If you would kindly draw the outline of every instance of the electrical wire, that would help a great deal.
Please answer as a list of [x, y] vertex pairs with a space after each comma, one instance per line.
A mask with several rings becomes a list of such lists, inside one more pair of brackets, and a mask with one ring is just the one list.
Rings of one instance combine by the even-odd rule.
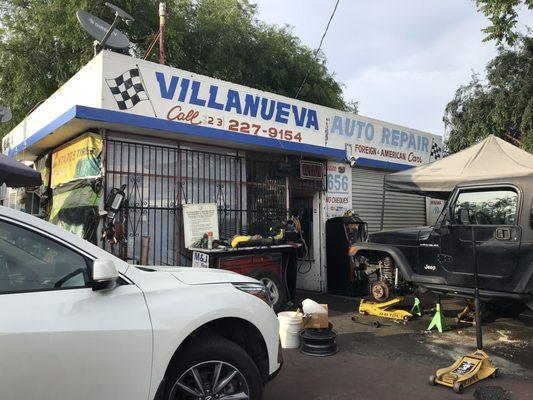
[[[314, 58], [315, 60], [320, 50], [323, 43], [325, 37], [329, 29], [330, 24], [336, 12], [340, 0], [337, 0], [334, 7], [333, 11], [328, 21], [327, 25], [323, 34], [320, 41], [318, 48], [315, 50], [313, 59]], [[306, 74], [294, 98], [297, 99], [304, 85], [305, 84], [310, 72], [310, 67], [307, 68]]]

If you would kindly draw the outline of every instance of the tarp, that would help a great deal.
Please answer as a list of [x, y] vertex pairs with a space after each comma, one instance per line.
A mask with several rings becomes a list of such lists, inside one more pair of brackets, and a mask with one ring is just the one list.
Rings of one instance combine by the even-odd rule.
[[41, 174], [37, 171], [29, 167], [18, 161], [1, 154], [0, 155], [0, 185], [4, 183], [9, 187], [15, 188], [19, 187], [36, 186], [41, 185]]
[[533, 155], [491, 134], [483, 141], [466, 149], [429, 164], [391, 174], [385, 177], [385, 189], [424, 195], [436, 198], [446, 199], [457, 184], [493, 181], [524, 177], [533, 177]]
[[95, 232], [96, 225], [98, 224], [98, 206], [101, 200], [102, 192], [99, 180], [91, 179], [86, 180], [79, 180], [65, 184], [60, 187], [53, 190], [53, 198], [49, 221], [66, 230], [79, 236], [89, 240], [97, 239], [90, 236]]

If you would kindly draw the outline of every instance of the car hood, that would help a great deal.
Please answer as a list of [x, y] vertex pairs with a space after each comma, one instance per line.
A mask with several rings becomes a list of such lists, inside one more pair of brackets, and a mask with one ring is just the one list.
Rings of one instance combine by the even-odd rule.
[[429, 226], [423, 226], [421, 227], [412, 227], [376, 232], [369, 235], [368, 242], [373, 243], [403, 245], [417, 245], [420, 240], [426, 239], [433, 229]]
[[184, 284], [193, 285], [213, 284], [224, 283], [235, 283], [258, 282], [254, 279], [231, 271], [217, 269], [182, 267], [156, 266], [134, 266], [145, 271], [149, 271], [170, 273], [172, 275]]

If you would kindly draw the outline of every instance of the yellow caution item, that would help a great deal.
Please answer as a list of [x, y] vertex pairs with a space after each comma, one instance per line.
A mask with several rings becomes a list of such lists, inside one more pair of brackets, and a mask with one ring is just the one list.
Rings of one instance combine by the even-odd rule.
[[399, 309], [390, 309], [390, 307], [403, 301], [404, 297], [400, 296], [389, 301], [381, 303], [375, 302], [368, 302], [363, 299], [362, 298], [359, 307], [359, 313], [365, 315], [371, 315], [386, 318], [398, 320], [407, 321], [413, 317], [413, 314], [405, 310]]
[[449, 367], [442, 368], [436, 371], [436, 375], [431, 375], [428, 382], [432, 385], [441, 385], [453, 388], [454, 392], [461, 393], [463, 389], [475, 383], [488, 377], [496, 378], [498, 374], [498, 368], [494, 367], [487, 354], [482, 350], [478, 350], [469, 355], [466, 355], [462, 357]]

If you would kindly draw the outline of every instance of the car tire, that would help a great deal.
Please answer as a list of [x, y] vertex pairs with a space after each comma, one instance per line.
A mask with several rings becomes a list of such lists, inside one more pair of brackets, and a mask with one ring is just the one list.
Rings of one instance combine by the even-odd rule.
[[[223, 393], [228, 394], [246, 393], [249, 400], [261, 400], [263, 387], [261, 376], [257, 366], [247, 353], [239, 345], [222, 337], [213, 335], [200, 337], [186, 347], [171, 364], [167, 373], [163, 400], [184, 400], [206, 398], [205, 394], [214, 400]], [[199, 385], [194, 375], [200, 376], [204, 392], [204, 397], [195, 395], [186, 390], [184, 386], [199, 393]], [[221, 385], [229, 375], [235, 373], [234, 377], [216, 393], [217, 386]], [[218, 365], [220, 364], [218, 385], [212, 385]]]
[[282, 282], [278, 276], [269, 270], [265, 269], [255, 269], [250, 272], [249, 276], [258, 280], [264, 284], [269, 292], [272, 300], [272, 305], [275, 312], [276, 313], [283, 311], [286, 306], [288, 300], [287, 291], [285, 286]]
[[517, 300], [498, 300], [486, 303], [486, 307], [488, 311], [489, 311], [498, 317], [513, 318], [518, 316], [527, 309], [527, 305], [522, 302]]

